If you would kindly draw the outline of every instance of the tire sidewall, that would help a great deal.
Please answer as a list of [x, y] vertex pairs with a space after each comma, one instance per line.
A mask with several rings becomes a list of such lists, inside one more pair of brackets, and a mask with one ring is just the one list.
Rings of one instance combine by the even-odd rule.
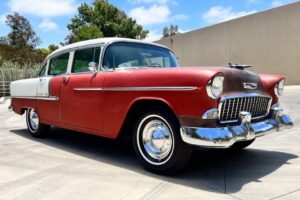
[[[37, 111], [35, 109], [31, 108], [29, 108], [28, 110], [27, 108], [26, 115], [26, 119], [27, 129], [30, 134], [34, 137], [41, 138], [47, 136], [48, 132], [49, 132], [50, 126], [48, 125], [42, 124], [40, 121], [39, 115]], [[30, 122], [30, 111], [33, 110], [34, 110], [37, 115], [39, 119], [39, 123], [37, 129], [35, 130], [32, 129]]]
[[[135, 133], [136, 135], [136, 141], [138, 149], [138, 150], [145, 161], [151, 164], [152, 165], [160, 166], [168, 162], [171, 158], [173, 154], [174, 150], [175, 142], [173, 130], [171, 126], [167, 120], [163, 117], [159, 115], [155, 114], [149, 114], [151, 115], [146, 115], [140, 118], [137, 129]], [[149, 156], [147, 156], [147, 152], [145, 152], [145, 150], [142, 145], [142, 133], [148, 121], [153, 120], [153, 119], [157, 119], [163, 121], [167, 126], [169, 128], [172, 140], [172, 145], [170, 153], [168, 154], [166, 158], [162, 159], [163, 160], [158, 163], [155, 163], [155, 159], [154, 159]]]
[[[29, 108], [26, 113], [26, 120], [28, 131], [33, 135], [34, 135], [38, 132], [40, 127], [40, 122], [36, 130], [33, 130], [33, 129], [30, 122], [30, 112], [35, 109]], [[39, 117], [38, 113], [35, 111], [36, 115]]]
[[[140, 116], [136, 124], [134, 131], [133, 140], [133, 144], [136, 154], [138, 158], [145, 168], [153, 172], [161, 174], [170, 174], [175, 172], [182, 168], [189, 159], [191, 154], [190, 147], [181, 140], [180, 131], [180, 126], [178, 121], [176, 117], [169, 112], [164, 110], [160, 111], [155, 111], [147, 112]], [[141, 122], [148, 116], [153, 116], [151, 115], [158, 116], [163, 119], [169, 127], [173, 135], [173, 144], [171, 152], [168, 156], [167, 162], [157, 165], [152, 164], [146, 160], [140, 151], [141, 146], [139, 149], [138, 142], [140, 137], [141, 131], [139, 128], [141, 126]], [[182, 153], [185, 152], [186, 154]]]

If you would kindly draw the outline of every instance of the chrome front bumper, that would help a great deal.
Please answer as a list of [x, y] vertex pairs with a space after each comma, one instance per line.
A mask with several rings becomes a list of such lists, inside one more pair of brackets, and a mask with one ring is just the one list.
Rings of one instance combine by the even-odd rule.
[[235, 143], [241, 141], [251, 140], [271, 132], [278, 131], [283, 128], [293, 127], [293, 123], [291, 119], [288, 115], [282, 113], [282, 109], [277, 107], [273, 109], [273, 113], [271, 118], [266, 120], [254, 123], [251, 123], [251, 114], [246, 112], [241, 112], [240, 117], [240, 124], [231, 126], [223, 127], [210, 128], [198, 127], [191, 127], [181, 126], [181, 136], [183, 141], [189, 144], [203, 147], [222, 148], [227, 148], [231, 146]]

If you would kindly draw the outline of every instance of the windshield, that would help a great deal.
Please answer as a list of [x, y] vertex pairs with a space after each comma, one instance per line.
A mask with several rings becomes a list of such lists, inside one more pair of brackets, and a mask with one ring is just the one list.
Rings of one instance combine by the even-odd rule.
[[106, 69], [130, 68], [153, 67], [162, 67], [164, 68], [177, 67], [179, 66], [175, 56], [171, 51], [165, 48], [160, 47], [152, 45], [138, 43], [120, 42], [112, 44], [106, 49], [103, 61], [103, 67]]

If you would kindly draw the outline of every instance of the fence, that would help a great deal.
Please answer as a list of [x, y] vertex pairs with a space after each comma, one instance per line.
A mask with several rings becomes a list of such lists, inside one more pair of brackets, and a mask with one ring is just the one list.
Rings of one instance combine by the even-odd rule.
[[21, 79], [23, 79], [35, 77], [37, 76], [38, 70], [36, 69], [1, 69], [0, 67], [0, 97], [10, 96], [10, 82], [13, 81]]
[[5, 96], [3, 97], [9, 96], [10, 92], [10, 88], [9, 85], [10, 87], [10, 82], [8, 81], [3, 81], [1, 82], [0, 83], [0, 97], [1, 97]]

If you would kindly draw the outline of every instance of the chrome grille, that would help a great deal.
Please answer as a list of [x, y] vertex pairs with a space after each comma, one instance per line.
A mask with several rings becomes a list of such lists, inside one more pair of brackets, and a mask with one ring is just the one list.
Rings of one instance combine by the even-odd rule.
[[221, 100], [219, 108], [219, 119], [221, 123], [224, 123], [237, 122], [239, 117], [240, 112], [244, 111], [252, 114], [252, 119], [256, 119], [264, 117], [268, 115], [271, 103], [271, 97], [265, 96], [246, 96], [244, 97], [227, 97]]

